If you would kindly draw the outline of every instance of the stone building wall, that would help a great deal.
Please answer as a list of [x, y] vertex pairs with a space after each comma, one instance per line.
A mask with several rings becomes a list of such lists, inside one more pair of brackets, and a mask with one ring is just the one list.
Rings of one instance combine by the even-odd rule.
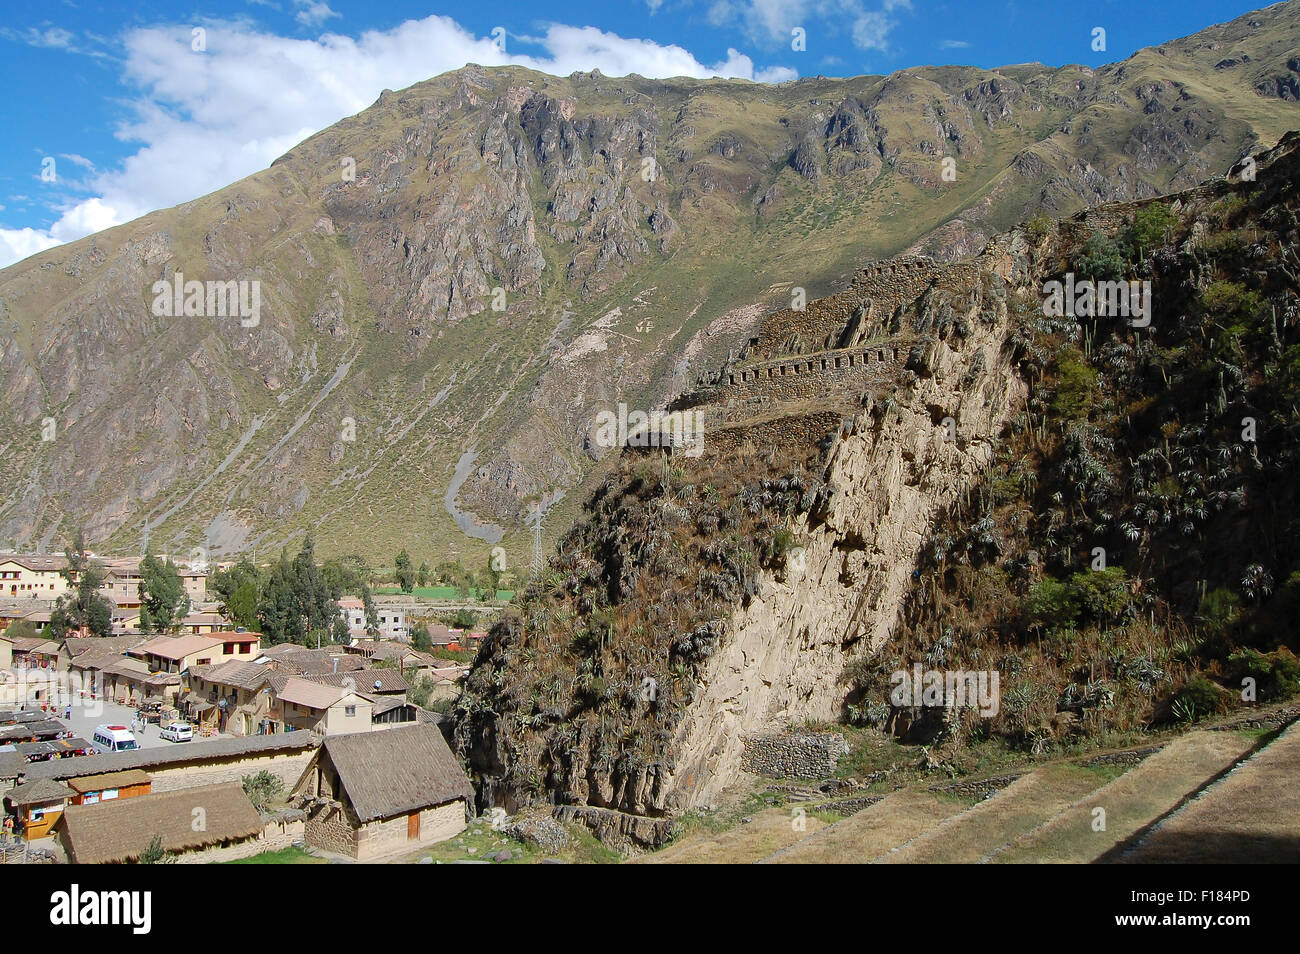
[[357, 858], [362, 861], [411, 849], [423, 844], [437, 843], [453, 837], [465, 829], [467, 825], [465, 802], [459, 799], [442, 805], [424, 809], [420, 813], [420, 834], [418, 839], [408, 839], [408, 819], [406, 815], [367, 823], [357, 833]]
[[199, 851], [178, 855], [175, 859], [177, 864], [206, 864], [226, 862], [272, 851], [276, 851], [304, 842], [304, 822], [300, 819], [284, 821], [273, 821], [258, 836], [225, 846], [216, 846]]
[[744, 737], [741, 767], [744, 771], [772, 778], [823, 778], [834, 776], [840, 757], [848, 752], [846, 740], [841, 733], [769, 733]]

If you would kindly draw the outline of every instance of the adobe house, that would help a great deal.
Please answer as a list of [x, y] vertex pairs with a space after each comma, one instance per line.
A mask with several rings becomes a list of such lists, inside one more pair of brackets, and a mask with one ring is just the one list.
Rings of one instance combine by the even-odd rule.
[[466, 828], [473, 811], [473, 790], [469, 779], [434, 723], [418, 723], [378, 732], [328, 736], [290, 793], [307, 815], [303, 834], [307, 845], [364, 861], [452, 838]]
[[280, 840], [266, 834], [268, 827], [237, 781], [217, 784], [68, 807], [53, 828], [53, 834], [71, 864], [101, 864], [134, 862], [147, 852], [155, 835], [160, 839], [163, 850], [182, 862], [210, 862], [228, 860], [283, 846]]

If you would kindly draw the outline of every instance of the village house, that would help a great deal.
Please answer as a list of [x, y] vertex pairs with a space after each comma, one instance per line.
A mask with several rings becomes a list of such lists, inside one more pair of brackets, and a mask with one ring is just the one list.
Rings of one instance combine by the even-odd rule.
[[352, 688], [322, 685], [296, 676], [289, 678], [278, 692], [274, 705], [278, 720], [287, 731], [306, 730], [327, 736], [345, 733], [367, 732], [371, 729], [373, 703]]
[[288, 790], [301, 775], [322, 739], [310, 732], [292, 732], [271, 735], [199, 740], [189, 743], [100, 754], [28, 764], [23, 771], [23, 780], [51, 779], [69, 784], [76, 779], [138, 769], [149, 774], [152, 793], [176, 790], [238, 780], [265, 770], [280, 779]]
[[[107, 575], [101, 587], [109, 596], [117, 601], [115, 594], [119, 594], [127, 604], [134, 600], [137, 609], [139, 605], [139, 588], [143, 578], [140, 571], [141, 557], [102, 560]], [[178, 563], [175, 568], [186, 594], [192, 603], [201, 603], [206, 597], [206, 573]], [[167, 557], [159, 556], [165, 563]]]
[[0, 594], [10, 598], [52, 601], [69, 592], [69, 585], [61, 573], [67, 566], [66, 557], [50, 555], [20, 555], [2, 554], [0, 558]]
[[225, 652], [226, 643], [220, 633], [207, 635], [161, 636], [149, 640], [130, 650], [130, 654], [143, 660], [152, 671], [183, 672], [192, 666], [209, 664], [221, 660]]
[[[157, 836], [164, 851], [180, 863], [207, 863], [225, 861], [287, 846], [293, 842], [296, 832], [263, 820], [237, 781], [68, 807], [52, 830], [60, 848], [70, 863], [85, 864], [133, 863], [143, 856]], [[203, 824], [195, 824], [196, 818], [202, 818]]]
[[[379, 639], [405, 639], [409, 637], [409, 630], [406, 612], [402, 608], [386, 604], [377, 604], [376, 609], [376, 619]], [[340, 615], [344, 618], [351, 636], [357, 640], [366, 640], [376, 638], [367, 633], [363, 600], [347, 596], [338, 601]]]
[[124, 634], [107, 637], [81, 636], [67, 636], [62, 642], [56, 665], [57, 670], [66, 672], [70, 670], [74, 661], [89, 653], [87, 660], [96, 656], [121, 656], [148, 638], [140, 634]]
[[296, 802], [307, 812], [303, 839], [310, 846], [364, 861], [452, 838], [465, 829], [473, 811], [473, 790], [469, 780], [435, 724], [419, 723], [382, 732], [327, 737], [292, 790]]
[[181, 695], [178, 703], [182, 711], [201, 730], [206, 726], [238, 736], [273, 733], [280, 730], [277, 714], [274, 710], [273, 677], [279, 674], [268, 664], [232, 660], [215, 664], [194, 666], [187, 672], [188, 690]]
[[443, 664], [440, 660], [426, 653], [412, 649], [409, 645], [389, 641], [371, 640], [358, 642], [346, 648], [350, 655], [364, 657], [370, 666], [374, 662], [387, 662], [399, 667], [400, 671], [413, 678], [426, 674]]

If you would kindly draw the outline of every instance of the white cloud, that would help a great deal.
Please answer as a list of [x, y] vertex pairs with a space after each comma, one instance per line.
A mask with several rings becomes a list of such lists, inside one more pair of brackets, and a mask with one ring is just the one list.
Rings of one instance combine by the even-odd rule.
[[245, 23], [208, 22], [206, 52], [192, 52], [190, 26], [140, 28], [125, 34], [126, 80], [141, 90], [133, 119], [118, 132], [119, 138], [143, 144], [116, 169], [100, 172], [82, 183], [94, 197], [60, 209], [61, 216], [49, 230], [0, 230], [0, 267], [57, 244], [211, 192], [263, 168], [306, 137], [372, 104], [384, 88], [400, 89], [471, 62], [487, 65], [518, 64], [556, 75], [596, 69], [611, 77], [634, 73], [653, 78], [722, 76], [774, 83], [797, 78], [796, 71], [781, 66], [758, 70], [750, 57], [731, 48], [722, 62], [707, 66], [682, 47], [622, 36], [595, 28], [552, 24], [535, 41], [546, 53], [539, 56], [503, 54], [490, 38], [476, 37], [448, 17], [432, 16], [383, 31], [366, 31], [357, 38], [327, 33], [313, 40], [262, 33]]
[[770, 45], [789, 44], [793, 27], [802, 27], [807, 31], [809, 43], [815, 44], [818, 32], [842, 32], [847, 24], [854, 44], [860, 48], [887, 51], [889, 35], [897, 25], [896, 11], [911, 10], [911, 0], [884, 0], [869, 7], [865, 0], [714, 0], [707, 13], [708, 21], [716, 26], [739, 25], [749, 39]]
[[968, 41], [960, 40], [942, 40], [939, 46], [944, 49], [963, 49], [968, 48], [972, 45]]
[[339, 13], [335, 11], [325, 2], [318, 0], [295, 0], [295, 4], [300, 8], [295, 18], [298, 22], [306, 26], [317, 26], [331, 18], [342, 17]]

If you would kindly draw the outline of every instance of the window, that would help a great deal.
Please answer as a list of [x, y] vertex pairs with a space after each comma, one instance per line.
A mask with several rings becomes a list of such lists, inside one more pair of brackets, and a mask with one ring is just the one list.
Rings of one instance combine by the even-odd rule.
[[345, 717], [354, 717], [356, 714], [356, 705], [345, 706]]
[[223, 655], [230, 655], [234, 653], [235, 648], [234, 644], [227, 643], [223, 647]]

